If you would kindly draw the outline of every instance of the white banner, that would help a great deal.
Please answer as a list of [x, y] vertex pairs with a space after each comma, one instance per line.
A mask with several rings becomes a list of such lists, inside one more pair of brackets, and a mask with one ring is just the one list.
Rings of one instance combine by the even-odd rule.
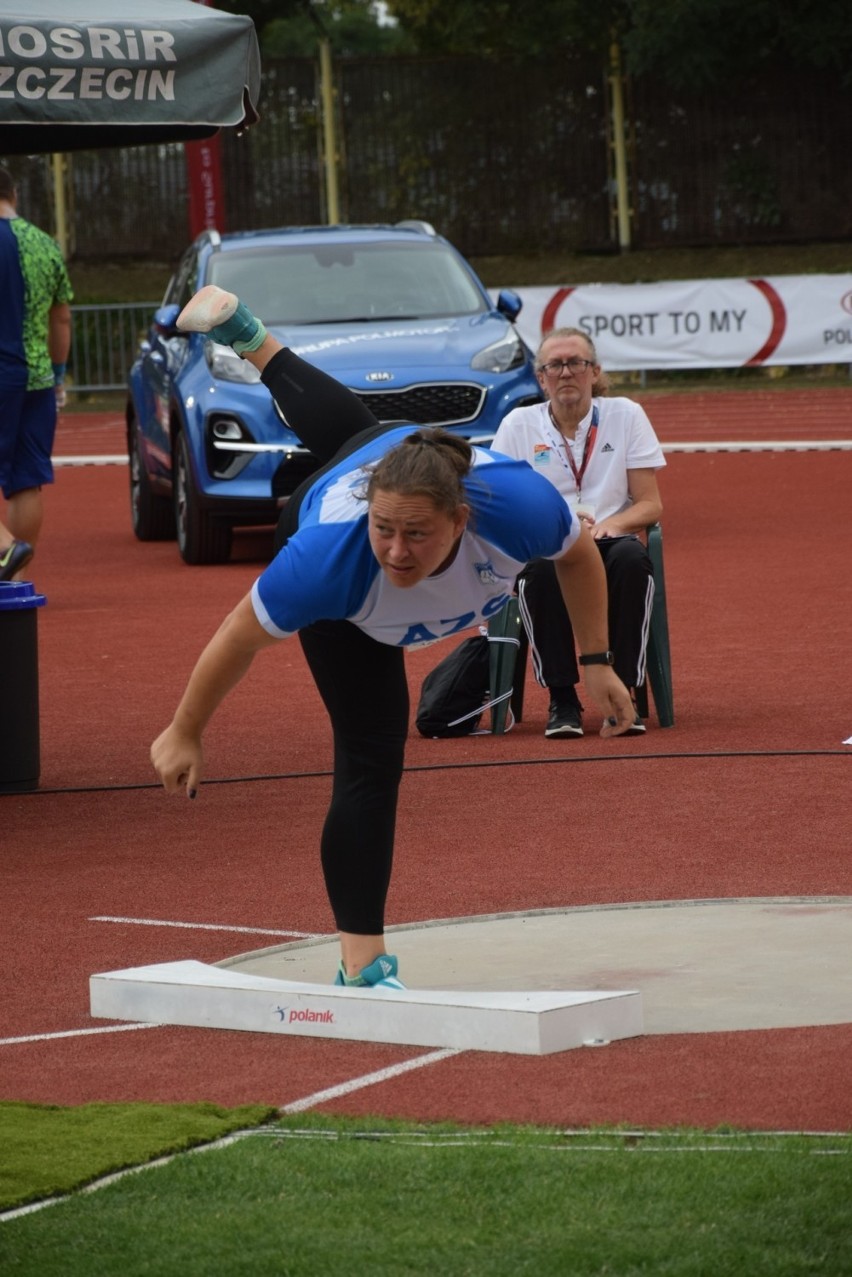
[[516, 327], [534, 351], [544, 332], [557, 327], [578, 327], [592, 338], [604, 369], [622, 370], [785, 365], [852, 362], [852, 275], [837, 274], [745, 279], [704, 280], [630, 285], [590, 285], [514, 288], [524, 302]]

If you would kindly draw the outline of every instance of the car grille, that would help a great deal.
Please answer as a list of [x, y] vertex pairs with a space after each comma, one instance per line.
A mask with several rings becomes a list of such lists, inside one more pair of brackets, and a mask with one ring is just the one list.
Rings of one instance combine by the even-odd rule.
[[428, 383], [397, 391], [356, 392], [358, 397], [380, 422], [409, 422], [413, 424], [442, 426], [462, 424], [475, 420], [481, 411], [486, 391], [480, 385], [464, 383]]

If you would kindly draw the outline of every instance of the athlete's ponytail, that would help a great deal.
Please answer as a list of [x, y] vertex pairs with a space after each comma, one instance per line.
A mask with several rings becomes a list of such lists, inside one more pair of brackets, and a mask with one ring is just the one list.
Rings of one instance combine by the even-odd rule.
[[451, 515], [466, 501], [463, 481], [471, 469], [474, 450], [466, 440], [438, 427], [429, 427], [415, 431], [393, 448], [371, 468], [365, 497], [369, 503], [377, 491], [428, 496], [437, 508]]

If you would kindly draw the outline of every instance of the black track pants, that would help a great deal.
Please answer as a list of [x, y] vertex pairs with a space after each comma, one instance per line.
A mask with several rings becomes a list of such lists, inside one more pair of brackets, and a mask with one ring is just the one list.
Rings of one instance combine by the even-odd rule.
[[[615, 671], [629, 689], [645, 682], [646, 651], [654, 588], [652, 566], [645, 545], [636, 536], [597, 541], [607, 576], [609, 611], [609, 643], [615, 659]], [[564, 603], [553, 563], [539, 558], [528, 564], [518, 579], [518, 591], [521, 611], [529, 639], [534, 672], [539, 685], [551, 688], [571, 687], [579, 681], [574, 635]]]

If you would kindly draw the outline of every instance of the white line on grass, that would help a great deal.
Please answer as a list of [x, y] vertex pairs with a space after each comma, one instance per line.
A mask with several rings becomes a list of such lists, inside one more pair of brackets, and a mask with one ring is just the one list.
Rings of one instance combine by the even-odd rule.
[[[524, 1135], [517, 1141], [483, 1135], [483, 1131], [457, 1132], [446, 1135], [428, 1135], [424, 1132], [380, 1132], [370, 1129], [362, 1133], [313, 1130], [291, 1130], [263, 1126], [230, 1133], [212, 1142], [154, 1159], [149, 1162], [108, 1174], [67, 1194], [42, 1200], [0, 1212], [0, 1223], [42, 1210], [78, 1195], [96, 1192], [131, 1175], [161, 1167], [188, 1155], [217, 1151], [248, 1138], [301, 1139], [325, 1142], [366, 1138], [371, 1140], [384, 1139], [404, 1146], [435, 1147], [540, 1148], [558, 1153], [566, 1151], [624, 1153], [641, 1156], [640, 1150], [648, 1150], [647, 1141], [656, 1137], [672, 1141], [672, 1132], [642, 1131], [636, 1132], [612, 1131], [612, 1142], [600, 1144], [537, 1144]], [[669, 1142], [663, 1147], [651, 1150], [656, 1152], [705, 1154], [715, 1152], [783, 1153], [787, 1150], [756, 1141], [774, 1141], [791, 1137], [813, 1140], [837, 1139], [848, 1140], [848, 1132], [760, 1131], [734, 1133], [726, 1138], [742, 1141], [751, 1139], [753, 1143], [743, 1148], [733, 1148], [714, 1143], [678, 1147]], [[807, 1151], [812, 1156], [850, 1155], [847, 1148], [812, 1148]], [[434, 1062], [435, 1055], [458, 1054], [457, 1050], [436, 1053], [409, 1063], [413, 1066]], [[559, 1132], [563, 1135], [593, 1135], [592, 1130]], [[717, 1133], [704, 1133], [713, 1141], [721, 1138]]]
[[190, 1154], [214, 1151], [224, 1148], [254, 1133], [254, 1127], [247, 1130], [232, 1133], [208, 1144], [201, 1145], [157, 1158], [145, 1163], [108, 1174], [69, 1193], [41, 1200], [0, 1213], [0, 1223], [41, 1210], [68, 1200], [76, 1195], [92, 1193], [119, 1181], [128, 1176], [167, 1165], [178, 1158]]
[[[278, 1111], [282, 1114], [301, 1112], [316, 1105], [374, 1084], [391, 1079], [414, 1069], [433, 1064], [462, 1053], [460, 1049], [447, 1048], [379, 1070], [334, 1087], [323, 1090], [281, 1107]], [[75, 1192], [91, 1193], [141, 1171], [163, 1166], [187, 1154], [203, 1153], [217, 1150], [256, 1134], [258, 1128], [250, 1128], [244, 1131], [234, 1132], [213, 1142], [156, 1159], [142, 1165], [112, 1173], [84, 1186]], [[32, 1203], [0, 1213], [0, 1223], [40, 1210], [67, 1200], [76, 1194], [73, 1192]], [[132, 1025], [127, 1027], [164, 1027], [153, 1025]]]
[[104, 922], [129, 925], [152, 926], [215, 931], [274, 936], [290, 936], [299, 939], [314, 939], [333, 938], [323, 933], [309, 933], [288, 929], [268, 929], [253, 927], [223, 924], [210, 924], [152, 919], [112, 916], [92, 916], [87, 921]]

